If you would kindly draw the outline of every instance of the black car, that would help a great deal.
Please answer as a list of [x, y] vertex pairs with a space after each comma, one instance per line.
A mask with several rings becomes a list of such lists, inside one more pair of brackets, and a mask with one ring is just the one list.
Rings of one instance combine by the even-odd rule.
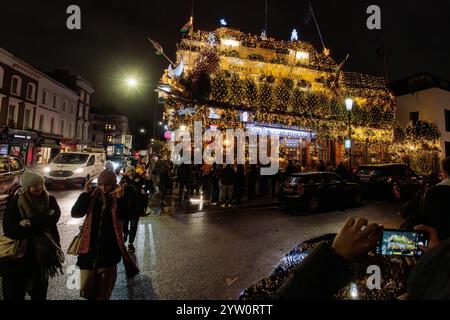
[[356, 173], [355, 181], [361, 185], [363, 189], [363, 193], [368, 196], [387, 197], [396, 200], [407, 199], [413, 196], [422, 186], [424, 182], [424, 178], [418, 175], [409, 167], [403, 164], [384, 164], [382, 165], [368, 165], [359, 167]]
[[354, 205], [359, 205], [361, 202], [361, 187], [356, 183], [347, 182], [335, 173], [327, 172], [315, 173], [295, 173], [290, 175], [285, 182], [281, 185], [278, 197], [281, 207], [304, 209], [314, 212], [322, 208], [334, 206], [341, 207], [346, 207]]

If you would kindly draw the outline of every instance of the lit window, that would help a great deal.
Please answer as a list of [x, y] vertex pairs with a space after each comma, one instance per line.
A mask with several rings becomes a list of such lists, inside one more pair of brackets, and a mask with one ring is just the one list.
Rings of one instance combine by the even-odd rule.
[[309, 53], [307, 52], [299, 51], [298, 50], [295, 54], [297, 60], [305, 60], [309, 59]]
[[221, 41], [222, 45], [227, 46], [236, 47], [240, 46], [240, 42], [236, 40], [230, 39], [222, 39]]

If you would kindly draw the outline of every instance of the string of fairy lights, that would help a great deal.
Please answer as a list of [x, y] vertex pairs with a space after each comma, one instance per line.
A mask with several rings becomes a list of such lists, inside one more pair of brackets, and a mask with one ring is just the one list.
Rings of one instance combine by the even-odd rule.
[[[251, 121], [273, 125], [286, 125], [313, 131], [317, 140], [335, 140], [343, 142], [348, 133], [348, 113], [343, 102], [346, 97], [352, 97], [354, 101], [351, 113], [352, 137], [356, 143], [381, 147], [399, 155], [405, 150], [405, 140], [408, 146], [415, 144], [415, 150], [431, 150], [438, 153], [439, 131], [432, 124], [424, 123], [412, 125], [402, 132], [397, 129], [395, 116], [396, 108], [395, 99], [388, 89], [384, 79], [363, 74], [348, 72], [338, 72], [339, 67], [328, 54], [319, 53], [308, 43], [301, 41], [283, 41], [246, 34], [238, 30], [226, 28], [220, 28], [213, 32], [197, 31], [182, 40], [178, 45], [177, 60], [189, 58], [186, 69], [181, 79], [176, 80], [163, 77], [163, 81], [173, 86], [174, 94], [166, 100], [166, 117], [170, 129], [184, 125], [189, 127], [195, 121], [220, 128], [244, 128], [246, 124], [241, 121], [239, 113], [246, 109], [251, 115]], [[271, 72], [258, 73], [250, 72], [246, 69], [230, 70], [230, 61], [243, 66], [262, 66]], [[282, 76], [279, 67], [295, 69], [306, 76], [290, 77]], [[219, 44], [224, 39], [240, 42], [234, 48], [225, 48]], [[300, 63], [290, 57], [300, 50], [308, 60]], [[217, 117], [209, 117], [212, 107]], [[380, 156], [378, 152], [370, 152], [371, 157]], [[195, 112], [179, 112], [191, 108]], [[397, 138], [403, 136], [403, 141]]]

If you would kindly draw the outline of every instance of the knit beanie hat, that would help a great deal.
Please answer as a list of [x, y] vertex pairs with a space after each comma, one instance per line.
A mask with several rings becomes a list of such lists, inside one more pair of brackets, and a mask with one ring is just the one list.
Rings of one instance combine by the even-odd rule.
[[43, 176], [38, 173], [30, 172], [31, 171], [26, 171], [22, 174], [21, 179], [21, 184], [23, 189], [26, 189], [30, 187], [45, 183], [45, 180]]
[[135, 173], [136, 170], [134, 166], [127, 166], [125, 172], [126, 173], [131, 172], [129, 171], [134, 171]]
[[113, 185], [113, 186], [117, 184], [117, 178], [115, 173], [111, 170], [107, 170], [109, 169], [105, 170], [99, 175], [98, 180], [98, 185]]

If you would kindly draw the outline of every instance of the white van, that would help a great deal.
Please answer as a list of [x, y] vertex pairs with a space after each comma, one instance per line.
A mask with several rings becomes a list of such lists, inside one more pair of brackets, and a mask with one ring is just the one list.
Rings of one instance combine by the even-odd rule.
[[84, 185], [89, 180], [99, 175], [105, 168], [106, 157], [104, 151], [103, 153], [97, 152], [62, 152], [55, 157], [48, 166], [43, 169], [43, 174], [47, 185], [56, 182], [60, 182], [78, 184]]

